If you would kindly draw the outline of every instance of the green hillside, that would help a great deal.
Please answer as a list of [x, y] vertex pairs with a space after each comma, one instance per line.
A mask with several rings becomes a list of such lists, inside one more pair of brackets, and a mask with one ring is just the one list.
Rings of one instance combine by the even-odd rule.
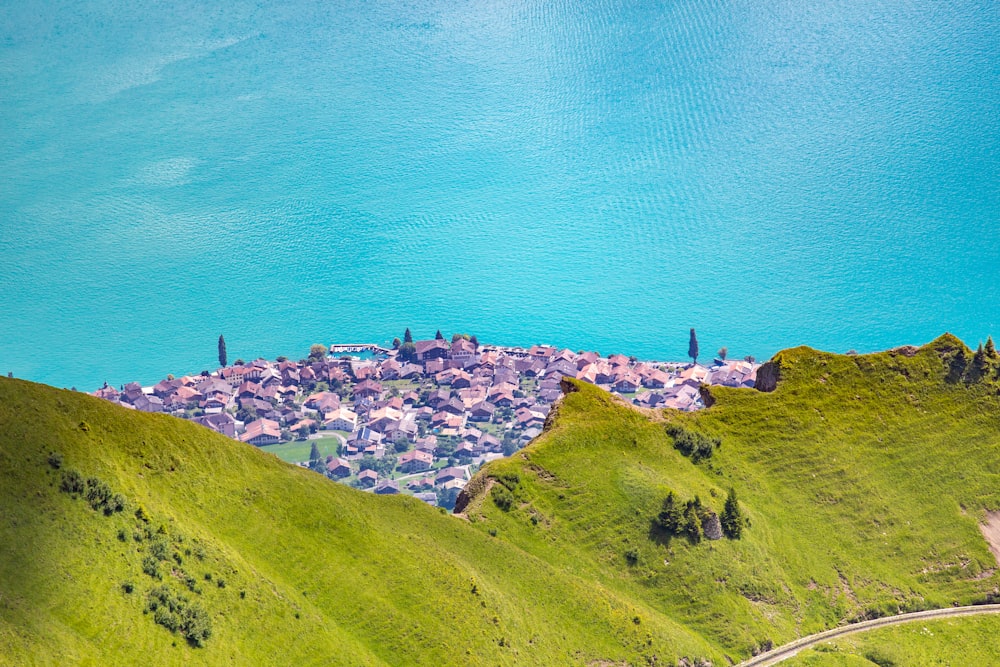
[[972, 665], [985, 667], [997, 664], [996, 638], [1000, 628], [1000, 618], [993, 616], [919, 622], [850, 636], [809, 649], [781, 664], [785, 667], [935, 667], [952, 665], [959, 667]]
[[[996, 563], [978, 528], [986, 510], [1000, 508], [1000, 408], [992, 359], [978, 364], [954, 338], [945, 337], [920, 350], [845, 358], [801, 348], [780, 353], [768, 369], [779, 377], [775, 392], [713, 389], [714, 406], [698, 414], [644, 414], [593, 387], [574, 383], [543, 436], [515, 457], [491, 464], [470, 484], [464, 521], [406, 497], [378, 497], [349, 489], [183, 420], [128, 411], [91, 397], [16, 380], [0, 381], [0, 664], [490, 664], [676, 664], [681, 657], [704, 657], [717, 665], [747, 657], [754, 649], [865, 616], [983, 600], [997, 590]], [[655, 522], [668, 491], [720, 513], [732, 487], [748, 520], [741, 539], [692, 541], [669, 534]], [[711, 457], [695, 463], [672, 446], [685, 437], [722, 444]]]

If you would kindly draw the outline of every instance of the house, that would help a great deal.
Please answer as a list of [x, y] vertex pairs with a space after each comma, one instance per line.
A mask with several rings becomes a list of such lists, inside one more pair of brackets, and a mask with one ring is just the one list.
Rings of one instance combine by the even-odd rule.
[[435, 477], [435, 485], [440, 485], [453, 480], [460, 480], [465, 481], [466, 477], [465, 469], [458, 467], [448, 467], [439, 471]]
[[357, 414], [344, 406], [334, 411], [326, 414], [324, 425], [326, 429], [350, 432], [354, 430], [357, 424]]
[[137, 410], [145, 412], [164, 412], [164, 404], [161, 398], [155, 395], [148, 395], [142, 394], [135, 399], [132, 403]]
[[496, 406], [486, 401], [483, 401], [473, 406], [470, 412], [470, 420], [475, 421], [489, 421], [492, 419], [496, 409]]
[[420, 492], [412, 494], [416, 498], [432, 506], [436, 506], [438, 505], [436, 493], [432, 492]]
[[416, 439], [415, 443], [415, 447], [419, 450], [433, 453], [437, 447], [438, 443], [438, 440], [436, 435], [431, 434], [424, 437]]
[[337, 410], [340, 406], [340, 398], [337, 394], [327, 391], [312, 393], [304, 402], [305, 407], [324, 413]]
[[381, 379], [386, 380], [397, 380], [400, 376], [400, 372], [402, 367], [400, 363], [393, 359], [389, 359], [381, 364], [380, 369]]
[[332, 476], [340, 478], [350, 476], [352, 471], [349, 462], [342, 458], [335, 458], [331, 456], [327, 461], [327, 467], [328, 473]]
[[528, 355], [534, 358], [538, 358], [547, 360], [559, 352], [555, 347], [540, 345], [533, 345], [528, 351]]
[[370, 379], [366, 379], [354, 386], [352, 393], [355, 399], [369, 398], [376, 399], [381, 395], [383, 389], [381, 384]]
[[560, 378], [564, 376], [576, 377], [578, 370], [575, 364], [564, 359], [559, 359], [548, 364], [545, 369], [545, 378], [553, 377]]
[[393, 426], [398, 425], [404, 416], [400, 410], [389, 407], [384, 407], [370, 411], [368, 419], [368, 427], [379, 432], [384, 432]]
[[423, 376], [424, 371], [423, 367], [417, 364], [407, 363], [401, 367], [397, 375], [398, 379], [418, 379]]
[[400, 470], [405, 473], [414, 473], [428, 470], [432, 467], [434, 459], [431, 453], [417, 449], [402, 454], [398, 459], [398, 465]]
[[347, 439], [348, 444], [363, 450], [369, 447], [376, 447], [382, 443], [383, 439], [383, 435], [372, 430], [366, 427], [363, 427], [357, 431], [352, 432]]
[[515, 419], [518, 425], [523, 428], [528, 428], [534, 426], [543, 426], [545, 419], [545, 415], [539, 412], [529, 410], [528, 408], [519, 408], [515, 413]]
[[425, 362], [424, 367], [424, 375], [434, 375], [444, 370], [445, 370], [445, 364], [443, 360], [436, 359]]
[[631, 373], [626, 373], [621, 376], [613, 383], [612, 388], [613, 391], [619, 393], [633, 393], [637, 391], [641, 383], [641, 381], [639, 377]]
[[448, 357], [450, 350], [449, 344], [444, 339], [433, 339], [429, 340], [415, 341], [416, 357], [417, 361], [427, 361], [444, 359]]
[[378, 480], [378, 474], [372, 470], [364, 470], [359, 473], [357, 477], [359, 485], [363, 488], [371, 488], [375, 486]]
[[459, 389], [471, 387], [472, 376], [464, 371], [460, 370], [456, 370], [451, 382], [452, 389]]
[[374, 493], [380, 495], [391, 495], [400, 493], [398, 483], [394, 480], [382, 480], [377, 483], [374, 488]]
[[451, 398], [451, 392], [447, 389], [439, 389], [430, 393], [426, 401], [427, 405], [435, 409], [436, 409], [448, 402]]
[[258, 419], [246, 425], [245, 431], [240, 437], [241, 441], [257, 446], [261, 446], [279, 443], [281, 439], [279, 426], [277, 422], [269, 419]]
[[451, 344], [449, 352], [449, 359], [466, 362], [475, 358], [477, 350], [475, 345], [470, 341], [460, 337]]
[[232, 438], [236, 438], [236, 421], [230, 414], [223, 412], [222, 413], [202, 415], [194, 418], [194, 421], [212, 430]]
[[461, 400], [456, 397], [454, 397], [439, 407], [439, 412], [448, 412], [454, 415], [463, 415], [465, 411], [465, 407]]
[[635, 399], [636, 403], [644, 407], [654, 408], [664, 403], [666, 399], [664, 395], [660, 393], [651, 391], [652, 392], [643, 393]]

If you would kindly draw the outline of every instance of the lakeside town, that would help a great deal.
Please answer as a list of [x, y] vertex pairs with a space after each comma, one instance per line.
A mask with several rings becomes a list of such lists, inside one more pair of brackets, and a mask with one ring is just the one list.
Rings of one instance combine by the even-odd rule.
[[729, 360], [724, 347], [710, 365], [697, 364], [697, 342], [692, 329], [691, 363], [644, 361], [618, 354], [603, 358], [598, 353], [535, 345], [529, 348], [480, 345], [476, 337], [464, 334], [413, 341], [408, 329], [403, 340], [394, 339], [391, 349], [373, 344], [312, 345], [308, 357], [295, 362], [284, 357], [227, 363], [224, 338], [219, 339], [219, 368], [194, 375], [166, 378], [150, 387], [134, 382], [116, 388], [106, 385], [92, 394], [131, 409], [165, 413], [190, 420], [346, 484], [378, 494], [408, 493], [431, 504], [451, 509], [459, 492], [482, 463], [511, 455], [540, 434], [552, 404], [561, 396], [560, 381], [566, 376], [594, 384], [641, 407], [691, 411], [703, 408], [701, 385], [754, 387], [758, 365], [753, 358]]

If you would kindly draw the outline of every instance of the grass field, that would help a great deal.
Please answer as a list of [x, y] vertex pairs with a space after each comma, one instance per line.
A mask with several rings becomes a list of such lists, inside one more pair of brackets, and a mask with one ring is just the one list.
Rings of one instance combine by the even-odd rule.
[[260, 450], [274, 455], [284, 461], [291, 463], [308, 462], [313, 443], [317, 443], [321, 456], [336, 455], [339, 442], [334, 436], [325, 436], [314, 440], [296, 441], [260, 447]]
[[[685, 656], [737, 662], [768, 641], [776, 645], [856, 618], [982, 600], [1000, 586], [997, 565], [977, 527], [986, 510], [1000, 508], [1000, 407], [992, 368], [988, 381], [965, 382], [955, 356], [959, 343], [947, 336], [915, 353], [838, 357], [800, 348], [783, 352], [774, 360], [781, 377], [774, 393], [713, 388], [714, 406], [700, 413], [640, 412], [592, 386], [575, 384], [544, 435], [512, 458], [489, 464], [470, 484], [465, 520], [447, 515], [414, 499], [363, 494], [182, 420], [128, 411], [91, 397], [0, 377], [0, 664], [235, 664], [674, 665]], [[663, 534], [653, 523], [668, 490], [719, 511], [731, 487], [750, 521], [741, 540], [690, 542]], [[152, 589], [163, 585], [205, 611], [213, 626], [204, 648], [196, 648], [143, 612]], [[124, 510], [106, 515], [61, 489], [67, 469], [95, 478], [125, 498]], [[713, 457], [695, 464], [674, 449], [667, 423], [722, 440]], [[493, 500], [497, 483], [509, 484], [513, 501], [506, 512]], [[1000, 649], [983, 646], [992, 663], [1000, 662]], [[160, 580], [144, 573], [154, 565]]]
[[913, 623], [852, 636], [816, 646], [782, 663], [786, 667], [934, 667], [945, 666], [964, 667], [975, 666], [986, 667], [997, 664], [997, 637], [1000, 632], [1000, 618], [993, 616]]

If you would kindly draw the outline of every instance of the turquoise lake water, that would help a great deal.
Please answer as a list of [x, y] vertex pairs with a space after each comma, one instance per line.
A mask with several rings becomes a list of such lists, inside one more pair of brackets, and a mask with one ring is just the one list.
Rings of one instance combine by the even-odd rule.
[[731, 354], [765, 356], [800, 343], [841, 352], [924, 342], [948, 329], [972, 344], [1000, 330], [1000, 3], [988, 1], [663, 1], [390, 2], [292, 1], [139, 3], [110, 0], [22, 2], [0, 4], [0, 372], [80, 389], [207, 368], [215, 363], [217, 336], [225, 333], [230, 358], [305, 354], [312, 342], [386, 341], [409, 325], [417, 338], [463, 330], [504, 345], [540, 342], [662, 359], [685, 356], [688, 328], [697, 327], [704, 357], [726, 344]]

